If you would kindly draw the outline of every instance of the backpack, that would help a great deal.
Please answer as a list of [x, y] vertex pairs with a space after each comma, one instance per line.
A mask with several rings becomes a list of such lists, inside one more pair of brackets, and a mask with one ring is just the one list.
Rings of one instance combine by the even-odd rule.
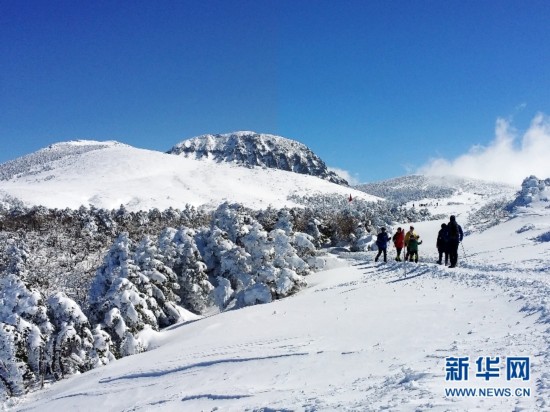
[[384, 232], [380, 232], [382, 233], [377, 234], [377, 238], [376, 242], [377, 246], [381, 247], [384, 246], [387, 241], [387, 234]]
[[457, 239], [459, 238], [459, 234], [458, 223], [455, 221], [451, 222], [449, 222], [448, 227], [448, 235], [450, 239]]

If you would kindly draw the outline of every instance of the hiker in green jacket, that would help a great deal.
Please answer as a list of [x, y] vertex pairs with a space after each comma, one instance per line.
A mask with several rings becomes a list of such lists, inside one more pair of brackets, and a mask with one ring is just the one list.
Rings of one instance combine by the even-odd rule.
[[413, 261], [418, 264], [418, 245], [422, 244], [422, 241], [419, 241], [419, 236], [417, 235], [413, 235], [409, 237], [408, 247], [409, 257], [409, 261]]

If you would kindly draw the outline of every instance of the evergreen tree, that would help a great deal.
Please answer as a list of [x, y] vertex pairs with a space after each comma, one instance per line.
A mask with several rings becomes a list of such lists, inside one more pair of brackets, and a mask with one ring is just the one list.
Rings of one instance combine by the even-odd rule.
[[226, 202], [217, 208], [217, 209], [214, 213], [212, 220], [211, 227], [215, 227], [220, 229], [226, 233], [227, 239], [236, 244], [239, 245], [241, 237], [245, 234], [243, 231], [245, 225], [251, 221], [251, 217], [246, 212], [244, 207], [239, 204], [230, 204]]
[[62, 292], [59, 292], [48, 299], [49, 313], [54, 329], [54, 336], [51, 342], [51, 368], [52, 372], [56, 378], [61, 378], [65, 376], [86, 371], [92, 368], [92, 363], [90, 359], [90, 353], [93, 347], [93, 338], [88, 320], [80, 308], [74, 301], [70, 299]]
[[26, 385], [24, 380], [24, 376], [33, 376], [20, 352], [18, 353], [18, 349], [22, 346], [20, 342], [22, 338], [21, 334], [16, 327], [0, 322], [0, 402], [4, 402], [8, 398], [14, 396], [22, 396], [26, 391]]
[[197, 233], [192, 229], [184, 227], [178, 230], [170, 228], [164, 229], [159, 238], [159, 248], [162, 252], [167, 265], [172, 267], [176, 275], [180, 287], [178, 293], [180, 300], [180, 305], [189, 310], [196, 313], [202, 313], [209, 304], [210, 296], [213, 287], [208, 278], [206, 265], [203, 261], [196, 242]]
[[158, 329], [157, 319], [154, 312], [149, 307], [151, 303], [150, 296], [142, 292], [137, 288], [146, 289], [150, 280], [140, 272], [131, 255], [131, 243], [126, 232], [122, 233], [115, 241], [104, 260], [103, 264], [98, 270], [90, 291], [90, 316], [94, 323], [101, 323], [104, 329], [111, 337], [113, 341], [113, 352], [118, 356], [125, 356], [143, 351], [144, 347], [136, 335], [142, 330], [147, 327]]
[[180, 299], [177, 295], [177, 292], [180, 287], [177, 281], [176, 274], [167, 266], [162, 262], [163, 258], [159, 251], [150, 238], [147, 235], [138, 246], [135, 253], [135, 261], [139, 268], [142, 279], [148, 278], [148, 282], [144, 281], [140, 282], [142, 292], [147, 296], [148, 306], [153, 312], [160, 327], [168, 326], [180, 320], [181, 317], [180, 310], [177, 304]]
[[30, 253], [24, 238], [19, 240], [19, 245], [12, 239], [9, 240], [6, 250], [7, 259], [8, 261], [6, 269], [6, 273], [15, 275], [21, 279], [26, 279], [28, 273], [27, 270], [27, 260], [29, 257]]
[[[2, 326], [4, 337], [4, 344], [7, 349], [1, 354], [7, 357], [0, 360], [3, 364], [10, 365], [7, 369], [13, 371], [20, 371], [26, 388], [35, 384], [44, 376], [48, 357], [47, 351], [53, 328], [48, 319], [47, 312], [43, 297], [40, 292], [27, 286], [19, 277], [13, 274], [9, 274], [0, 280], [0, 322]], [[19, 386], [17, 376], [13, 375], [13, 380], [16, 391]], [[12, 365], [14, 361], [17, 365]]]
[[306, 285], [303, 275], [307, 275], [311, 272], [308, 264], [297, 255], [296, 251], [290, 243], [290, 239], [282, 229], [276, 229], [269, 233], [272, 238], [275, 252], [275, 257], [273, 263], [274, 267], [280, 269], [275, 285], [275, 295], [279, 298], [293, 293]]

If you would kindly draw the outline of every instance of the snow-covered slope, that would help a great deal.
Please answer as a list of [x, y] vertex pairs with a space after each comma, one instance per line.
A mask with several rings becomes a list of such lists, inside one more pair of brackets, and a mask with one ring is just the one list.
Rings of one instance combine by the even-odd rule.
[[419, 203], [426, 203], [431, 200], [436, 201], [440, 199], [447, 201], [454, 196], [458, 196], [464, 194], [486, 198], [502, 195], [510, 195], [518, 189], [505, 184], [465, 178], [454, 176], [439, 176], [410, 175], [397, 178], [376, 182], [363, 184], [355, 186], [356, 189], [361, 190], [372, 195], [383, 197], [389, 200], [401, 203], [414, 202]]
[[[528, 206], [518, 208], [514, 219], [465, 238], [458, 268], [450, 269], [431, 263], [436, 260], [435, 239], [440, 222], [417, 222], [415, 226], [422, 239], [419, 264], [393, 262], [373, 264], [374, 252], [342, 253], [340, 259], [326, 257], [330, 269], [308, 277], [309, 288], [292, 297], [269, 304], [227, 312], [191, 323], [178, 325], [151, 337], [151, 350], [62, 381], [45, 390], [31, 395], [14, 409], [30, 411], [84, 410], [189, 411], [205, 410], [242, 411], [488, 411], [550, 411], [550, 303], [548, 299], [550, 292], [550, 240], [542, 241], [540, 236], [550, 231], [550, 210], [546, 202], [540, 198]], [[528, 358], [530, 375], [507, 379], [507, 358]], [[466, 359], [467, 379], [447, 379], [457, 371], [449, 357]], [[468, 207], [459, 205], [455, 212], [463, 224]], [[491, 360], [491, 376], [485, 378], [487, 357]]]
[[242, 131], [228, 134], [205, 135], [186, 140], [174, 146], [168, 153], [199, 159], [206, 158], [213, 159], [220, 162], [231, 162], [251, 167], [257, 166], [277, 169], [315, 176], [339, 184], [347, 185], [346, 181], [327, 168], [324, 162], [305, 145], [296, 141], [277, 136], [246, 131]]
[[0, 200], [6, 196], [14, 197], [29, 205], [41, 205], [58, 208], [76, 208], [89, 205], [111, 209], [123, 204], [130, 210], [147, 210], [154, 207], [164, 209], [170, 207], [181, 208], [186, 204], [196, 205], [216, 205], [224, 201], [239, 202], [254, 208], [264, 208], [270, 205], [277, 207], [294, 204], [287, 197], [293, 194], [310, 195], [316, 193], [331, 194], [348, 197], [350, 193], [355, 197], [372, 200], [377, 199], [367, 194], [311, 176], [268, 168], [248, 168], [233, 164], [205, 159], [199, 160], [136, 148], [116, 142], [77, 141], [56, 144], [32, 154], [0, 165]]

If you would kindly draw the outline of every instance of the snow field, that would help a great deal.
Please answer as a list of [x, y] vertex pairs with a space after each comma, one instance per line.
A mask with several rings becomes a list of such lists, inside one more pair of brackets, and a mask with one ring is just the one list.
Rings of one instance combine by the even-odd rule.
[[[30, 396], [29, 403], [21, 405], [22, 410], [47, 410], [90, 408], [116, 411], [125, 410], [219, 410], [230, 411], [253, 410], [296, 410], [319, 411], [342, 410], [475, 410], [537, 410], [548, 391], [535, 387], [541, 377], [546, 326], [537, 322], [538, 318], [522, 311], [523, 302], [515, 299], [496, 282], [485, 287], [470, 286], [457, 275], [471, 276], [470, 269], [459, 269], [455, 272], [430, 264], [397, 263], [373, 264], [370, 252], [350, 266], [335, 268], [310, 276], [312, 286], [299, 294], [273, 303], [227, 312], [191, 323], [176, 325], [158, 335], [157, 347], [148, 352], [122, 359], [103, 368], [59, 382], [48, 389]], [[516, 356], [529, 354], [532, 358], [531, 398], [445, 398], [445, 360], [448, 356]]]

